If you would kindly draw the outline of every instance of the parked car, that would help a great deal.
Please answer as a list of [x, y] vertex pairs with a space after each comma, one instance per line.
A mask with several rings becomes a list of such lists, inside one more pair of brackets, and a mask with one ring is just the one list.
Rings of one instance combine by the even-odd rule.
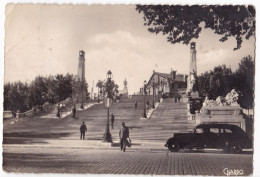
[[183, 148], [190, 148], [188, 149], [197, 148], [213, 148], [222, 149], [228, 153], [239, 153], [245, 148], [252, 148], [252, 141], [246, 133], [239, 127], [235, 125], [227, 124], [201, 124], [196, 126], [193, 133], [175, 133], [172, 137], [168, 139], [165, 145], [171, 152], [176, 152]]

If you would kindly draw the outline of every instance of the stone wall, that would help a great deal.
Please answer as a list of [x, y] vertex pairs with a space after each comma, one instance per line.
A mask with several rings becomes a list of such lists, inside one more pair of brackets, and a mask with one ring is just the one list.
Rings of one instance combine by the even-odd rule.
[[196, 124], [216, 123], [221, 123], [237, 125], [245, 131], [246, 131], [246, 123], [242, 113], [242, 108], [238, 106], [203, 106], [201, 110], [200, 109], [200, 113], [196, 114]]

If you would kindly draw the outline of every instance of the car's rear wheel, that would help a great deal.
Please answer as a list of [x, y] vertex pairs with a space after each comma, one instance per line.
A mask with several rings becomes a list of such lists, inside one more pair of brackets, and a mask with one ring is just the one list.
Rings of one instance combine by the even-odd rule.
[[169, 151], [174, 152], [178, 152], [180, 148], [180, 144], [177, 142], [171, 142], [168, 146]]
[[239, 144], [233, 144], [229, 146], [228, 151], [231, 153], [237, 154], [242, 152], [242, 146]]

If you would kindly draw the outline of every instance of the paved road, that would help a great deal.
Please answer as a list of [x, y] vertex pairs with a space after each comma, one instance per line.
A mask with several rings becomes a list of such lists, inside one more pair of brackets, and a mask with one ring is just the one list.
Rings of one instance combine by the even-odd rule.
[[241, 170], [238, 172], [243, 172], [243, 175], [248, 175], [252, 173], [252, 154], [225, 154], [219, 153], [185, 152], [171, 153], [166, 150], [164, 151], [158, 151], [136, 150], [128, 149], [127, 152], [122, 152], [117, 149], [103, 150], [67, 148], [58, 148], [26, 147], [12, 146], [14, 147], [3, 148], [3, 169], [8, 172], [37, 173], [56, 173], [107, 174], [132, 174], [177, 175], [206, 175], [225, 176], [223, 171], [225, 168], [231, 170]]

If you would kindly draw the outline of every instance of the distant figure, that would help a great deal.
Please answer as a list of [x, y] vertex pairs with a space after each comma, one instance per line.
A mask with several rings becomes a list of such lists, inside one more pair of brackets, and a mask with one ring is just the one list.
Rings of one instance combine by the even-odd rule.
[[135, 101], [135, 111], [137, 108], [137, 101]]
[[[60, 112], [60, 108], [61, 107], [57, 106], [57, 112], [56, 116], [60, 118], [61, 118]], [[36, 113], [37, 111], [37, 106], [36, 108]]]
[[75, 104], [72, 110], [72, 116], [75, 120], [76, 118], [76, 107]]
[[175, 97], [175, 103], [177, 103], [177, 97]]
[[178, 102], [180, 102], [181, 97], [182, 96], [178, 95]]
[[111, 126], [113, 130], [114, 119], [114, 116], [112, 112], [111, 119]]
[[80, 134], [80, 139], [83, 139], [81, 138], [85, 139], [85, 133], [87, 130], [87, 128], [84, 122], [82, 122], [82, 126], [81, 124], [80, 129], [81, 136]]
[[126, 142], [128, 137], [129, 139], [129, 130], [127, 126], [126, 127], [124, 122], [122, 122], [122, 127], [121, 127], [119, 132], [120, 144], [121, 152], [123, 149], [124, 153], [126, 149]]

